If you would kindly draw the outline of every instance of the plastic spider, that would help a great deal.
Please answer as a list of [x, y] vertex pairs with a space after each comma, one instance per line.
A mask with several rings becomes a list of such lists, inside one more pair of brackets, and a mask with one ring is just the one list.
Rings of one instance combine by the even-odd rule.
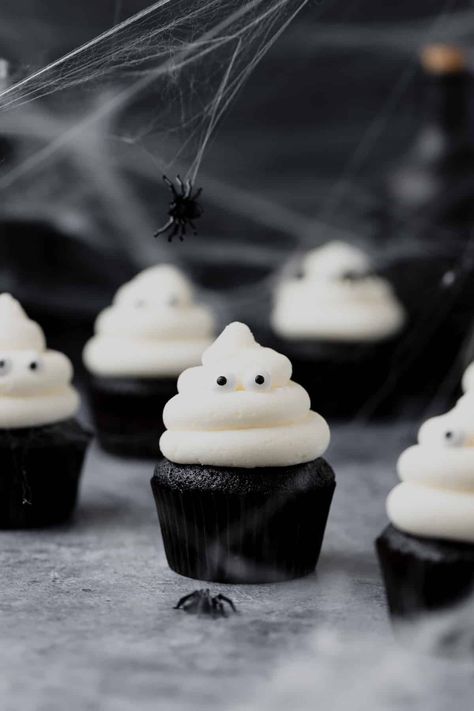
[[213, 618], [224, 617], [230, 616], [224, 604], [225, 602], [233, 613], [238, 613], [233, 601], [221, 594], [211, 597], [209, 589], [199, 589], [181, 598], [178, 602], [174, 609], [181, 609], [189, 614], [196, 614], [199, 616], [209, 616]]
[[154, 235], [155, 238], [164, 233], [170, 230], [168, 240], [170, 243], [177, 234], [182, 242], [186, 231], [186, 227], [189, 225], [195, 235], [197, 230], [193, 221], [197, 219], [201, 216], [203, 211], [198, 201], [203, 189], [201, 187], [193, 193], [193, 185], [191, 180], [187, 180], [185, 184], [178, 174], [176, 181], [178, 189], [168, 177], [164, 175], [163, 179], [170, 189], [172, 194], [172, 200], [168, 211], [169, 219]]

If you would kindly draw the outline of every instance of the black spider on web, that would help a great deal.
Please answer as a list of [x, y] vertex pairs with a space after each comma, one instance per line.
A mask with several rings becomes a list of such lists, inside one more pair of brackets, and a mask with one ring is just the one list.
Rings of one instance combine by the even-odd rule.
[[163, 175], [163, 179], [171, 191], [172, 195], [172, 200], [169, 205], [168, 220], [154, 235], [155, 238], [169, 231], [168, 240], [170, 243], [177, 234], [182, 242], [188, 225], [195, 235], [197, 231], [194, 221], [202, 216], [203, 210], [198, 200], [202, 192], [202, 188], [197, 189], [193, 194], [193, 185], [191, 180], [187, 180], [185, 184], [180, 176], [177, 176], [176, 181], [178, 188], [173, 183], [167, 176]]

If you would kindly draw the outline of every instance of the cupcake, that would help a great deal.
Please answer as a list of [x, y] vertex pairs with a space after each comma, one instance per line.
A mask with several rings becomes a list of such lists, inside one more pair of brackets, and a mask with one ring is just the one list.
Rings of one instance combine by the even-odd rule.
[[178, 381], [178, 394], [167, 403], [163, 414], [166, 431], [161, 435], [160, 445], [164, 458], [159, 460], [151, 482], [160, 522], [168, 564], [174, 571], [192, 578], [229, 583], [257, 583], [287, 580], [311, 573], [316, 567], [336, 480], [331, 468], [321, 456], [329, 444], [329, 426], [320, 415], [310, 410], [309, 396], [303, 388], [291, 380], [292, 368], [289, 359], [271, 349], [259, 345], [246, 325], [236, 322], [229, 325], [203, 355], [202, 365], [183, 372]]
[[92, 413], [99, 442], [104, 449], [114, 454], [142, 457], [153, 457], [158, 453], [158, 439], [162, 423], [161, 413], [165, 404], [176, 392], [176, 378], [183, 370], [199, 363], [202, 352], [211, 342], [214, 329], [214, 320], [208, 309], [193, 302], [193, 291], [186, 277], [172, 265], [162, 265], [148, 268], [118, 290], [111, 307], [105, 309], [97, 318], [94, 337], [86, 344], [83, 356], [85, 365], [89, 373], [88, 384]]
[[387, 501], [387, 512], [391, 523], [377, 540], [376, 545], [385, 585], [390, 612], [396, 617], [414, 616], [419, 613], [443, 608], [461, 600], [472, 592], [474, 585], [474, 394], [463, 396], [447, 414], [429, 419], [419, 430], [419, 443], [403, 452], [397, 465], [401, 481], [389, 495]]
[[67, 357], [61, 353], [46, 349], [45, 339], [41, 328], [27, 317], [19, 303], [8, 294], [1, 294], [0, 302], [0, 528], [26, 528], [46, 526], [66, 521], [75, 507], [82, 466], [89, 436], [73, 418], [79, 407], [79, 395], [71, 385], [72, 367]]
[[405, 313], [388, 281], [374, 274], [368, 257], [360, 250], [342, 242], [334, 241], [307, 254], [303, 260], [301, 277], [283, 280], [276, 291], [272, 322], [273, 330], [277, 338], [277, 347], [282, 347], [289, 353], [293, 363], [295, 378], [305, 386], [323, 414], [342, 417], [357, 414], [368, 402], [371, 393], [377, 392], [386, 382], [394, 344], [405, 323]]

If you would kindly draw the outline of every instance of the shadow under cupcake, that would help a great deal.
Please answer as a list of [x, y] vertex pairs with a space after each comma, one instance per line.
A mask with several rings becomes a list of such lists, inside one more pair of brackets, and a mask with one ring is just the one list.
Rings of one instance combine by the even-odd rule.
[[317, 564], [335, 484], [334, 472], [321, 456], [329, 444], [329, 429], [324, 419], [310, 409], [309, 397], [302, 387], [291, 381], [291, 363], [286, 357], [256, 343], [248, 327], [240, 323], [230, 324], [202, 357], [203, 366], [186, 370], [179, 378], [177, 395], [165, 406], [164, 419], [167, 429], [161, 437], [160, 445], [164, 458], [158, 461], [151, 483], [169, 565], [176, 572], [189, 577], [225, 583], [258, 583], [288, 580], [311, 573]]

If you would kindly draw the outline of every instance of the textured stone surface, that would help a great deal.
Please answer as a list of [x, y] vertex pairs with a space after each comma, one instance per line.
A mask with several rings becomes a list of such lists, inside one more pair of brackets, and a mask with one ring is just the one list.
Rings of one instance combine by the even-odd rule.
[[[100, 454], [94, 446], [88, 457], [80, 509], [72, 525], [47, 531], [1, 533], [0, 660], [0, 694], [2, 711], [40, 711], [184, 709], [271, 708], [313, 708], [318, 693], [327, 705], [336, 695], [342, 709], [349, 700], [341, 700], [336, 671], [342, 667], [347, 684], [359, 668], [357, 679], [365, 678], [362, 708], [410, 708], [409, 703], [386, 706], [366, 689], [373, 681], [374, 657], [385, 660], [394, 645], [385, 610], [384, 596], [372, 543], [385, 523], [384, 497], [396, 478], [394, 464], [398, 453], [414, 435], [413, 427], [371, 429], [355, 427], [335, 429], [328, 458], [335, 467], [338, 483], [318, 574], [300, 581], [270, 586], [210, 586], [232, 596], [242, 614], [225, 620], [198, 619], [172, 609], [178, 598], [199, 585], [172, 573], [166, 566], [149, 483], [153, 463], [125, 462]], [[463, 688], [471, 678], [470, 665], [453, 666], [436, 660], [437, 678], [451, 680], [444, 692], [453, 698], [453, 688], [461, 708]], [[337, 637], [339, 647], [330, 643], [323, 660], [314, 642], [316, 633], [329, 630]], [[397, 648], [403, 676], [406, 665], [414, 668], [413, 654]], [[422, 689], [426, 703], [431, 697], [430, 688]], [[397, 681], [395, 700], [400, 701], [400, 685]], [[386, 678], [382, 673], [377, 690]]]

